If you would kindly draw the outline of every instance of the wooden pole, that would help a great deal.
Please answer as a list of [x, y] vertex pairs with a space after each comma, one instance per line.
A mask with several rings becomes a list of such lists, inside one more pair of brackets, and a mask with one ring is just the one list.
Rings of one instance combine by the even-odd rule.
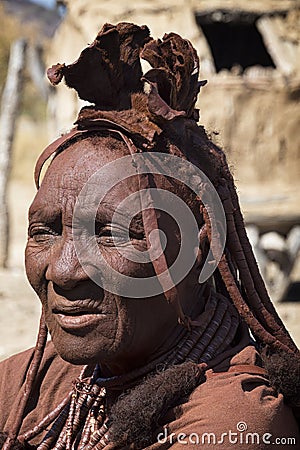
[[11, 47], [7, 76], [2, 95], [0, 110], [0, 267], [4, 268], [7, 267], [9, 244], [9, 216], [7, 196], [7, 191], [11, 165], [12, 147], [14, 135], [16, 120], [18, 116], [23, 82], [23, 71], [25, 63], [26, 43], [25, 39], [19, 39], [14, 42]]
[[27, 56], [27, 60], [28, 74], [30, 75], [31, 79], [38, 91], [41, 97], [45, 101], [47, 101], [50, 89], [50, 85], [51, 86], [46, 77], [46, 68], [43, 60], [42, 47], [40, 44], [32, 44], [28, 45], [26, 54]]

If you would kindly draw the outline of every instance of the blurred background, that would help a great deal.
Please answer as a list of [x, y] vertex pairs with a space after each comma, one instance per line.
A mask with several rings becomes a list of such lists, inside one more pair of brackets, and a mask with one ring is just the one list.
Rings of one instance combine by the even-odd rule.
[[126, 2], [119, 0], [78, 0], [66, 1], [44, 0], [0, 0], [0, 196], [0, 359], [33, 345], [36, 337], [40, 309], [38, 300], [26, 281], [23, 258], [27, 232], [27, 209], [34, 195], [33, 171], [36, 158], [49, 142], [71, 127], [81, 106], [74, 92], [63, 86], [52, 88], [46, 80], [45, 69], [52, 64], [73, 62], [85, 46], [93, 41], [97, 33], [105, 22], [128, 21], [148, 25], [154, 38], [162, 37], [165, 32], [176, 32], [191, 40], [198, 52], [201, 63], [201, 78], [209, 81], [199, 95], [200, 121], [206, 128], [212, 140], [224, 148], [234, 174], [249, 235], [270, 294], [281, 316], [296, 342], [300, 345], [300, 195], [300, 4], [299, 0], [175, 0], [133, 0]]

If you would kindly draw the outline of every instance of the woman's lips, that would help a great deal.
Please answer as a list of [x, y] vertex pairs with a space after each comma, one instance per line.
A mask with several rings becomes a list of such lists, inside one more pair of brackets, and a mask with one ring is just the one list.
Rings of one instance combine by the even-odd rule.
[[68, 330], [73, 330], [87, 328], [95, 326], [105, 315], [100, 310], [100, 308], [90, 308], [82, 306], [80, 308], [79, 306], [61, 305], [62, 306], [53, 308], [52, 312], [55, 316], [57, 321], [62, 328]]
[[55, 313], [56, 320], [63, 329], [70, 330], [74, 330], [78, 329], [89, 328], [94, 326], [106, 315], [99, 313], [87, 313], [85, 312], [81, 314], [71, 314]]

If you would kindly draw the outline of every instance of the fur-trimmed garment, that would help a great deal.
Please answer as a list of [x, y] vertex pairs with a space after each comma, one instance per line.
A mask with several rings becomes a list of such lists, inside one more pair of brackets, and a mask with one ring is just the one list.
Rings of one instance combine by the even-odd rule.
[[[259, 450], [270, 449], [270, 443], [278, 443], [281, 438], [282, 445], [276, 445], [276, 449], [285, 448], [297, 449], [300, 445], [300, 437], [291, 409], [284, 404], [282, 395], [277, 395], [270, 386], [262, 368], [258, 364], [257, 354], [253, 346], [247, 346], [236, 355], [220, 362], [213, 368], [206, 372], [206, 381], [198, 386], [189, 397], [181, 399], [176, 406], [168, 410], [163, 418], [159, 419], [153, 437], [153, 444], [143, 448], [159, 450], [170, 448], [177, 450], [184, 448], [200, 448], [208, 450], [212, 448]], [[77, 377], [82, 368], [64, 362], [56, 353], [51, 342], [47, 347], [44, 360], [37, 379], [37, 383], [27, 409], [21, 432], [26, 432], [35, 425], [60, 402], [70, 389], [73, 379]], [[11, 357], [0, 364], [0, 431], [8, 431], [6, 425], [14, 413], [20, 392], [32, 354], [32, 349]], [[31, 442], [36, 445], [41, 441], [41, 435]], [[124, 448], [110, 444], [104, 449]], [[287, 438], [296, 439], [295, 443]]]

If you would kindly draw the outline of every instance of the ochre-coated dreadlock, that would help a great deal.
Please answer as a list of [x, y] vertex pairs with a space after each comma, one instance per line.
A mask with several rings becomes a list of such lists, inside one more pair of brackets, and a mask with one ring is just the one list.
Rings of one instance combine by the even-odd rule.
[[[203, 128], [197, 125], [198, 115], [195, 104], [199, 90], [206, 82], [198, 82], [199, 61], [196, 53], [190, 42], [173, 33], [164, 36], [162, 40], [150, 39], [148, 28], [120, 22], [117, 26], [105, 25], [92, 44], [83, 51], [77, 61], [70, 65], [58, 64], [49, 69], [48, 76], [52, 84], [58, 84], [64, 76], [67, 85], [76, 89], [80, 98], [90, 101], [96, 106], [84, 108], [80, 113], [74, 129], [50, 145], [43, 153], [37, 163], [35, 177], [38, 188], [41, 169], [48, 158], [58, 154], [77, 140], [92, 139], [94, 135], [108, 132], [124, 142], [133, 158], [136, 152], [162, 151], [187, 159], [204, 172], [213, 184], [223, 204], [227, 225], [227, 237], [226, 246], [214, 276], [217, 292], [231, 300], [239, 315], [248, 326], [257, 342], [274, 386], [283, 393], [290, 405], [297, 409], [300, 405], [300, 356], [298, 350], [271, 303], [248, 240], [233, 179], [223, 152], [209, 140]], [[39, 448], [44, 449], [51, 448], [55, 438], [56, 448], [70, 448], [68, 429], [81, 426], [90, 412], [81, 410], [75, 412], [75, 401], [70, 400], [70, 394], [32, 430], [18, 438], [22, 443], [27, 442], [56, 420], [55, 424]], [[43, 315], [34, 357], [31, 364], [24, 388], [24, 395], [9, 436], [3, 448], [7, 450], [12, 448], [19, 432], [28, 397], [34, 386], [34, 379], [39, 367], [46, 339], [46, 328]], [[206, 338], [202, 331], [197, 332], [191, 319], [183, 313], [175, 287], [165, 292], [166, 298], [176, 310], [179, 322], [192, 331], [190, 343], [182, 345], [182, 357], [172, 358], [177, 363], [182, 363], [188, 355], [199, 351], [201, 340]], [[199, 235], [199, 248], [204, 249], [211, 242], [213, 213], [199, 200], [199, 209], [204, 220]], [[157, 227], [157, 218], [154, 206], [150, 196], [147, 203], [153, 206], [143, 211], [142, 215], [146, 238], [149, 239], [150, 232]], [[195, 373], [195, 364], [186, 368], [194, 380], [185, 394], [191, 392], [203, 379], [204, 364]], [[157, 275], [168, 270], [164, 253], [153, 263]], [[81, 448], [102, 448], [99, 442], [107, 430], [103, 427], [97, 431], [95, 441]], [[142, 77], [140, 57], [148, 61], [153, 68]], [[147, 189], [151, 185], [149, 175], [140, 176], [140, 189]], [[148, 94], [143, 92], [145, 82], [150, 88]], [[92, 396], [101, 396], [97, 390]], [[232, 324], [225, 329], [228, 334]], [[73, 407], [75, 413], [69, 414]], [[224, 342], [225, 336], [219, 342]]]

